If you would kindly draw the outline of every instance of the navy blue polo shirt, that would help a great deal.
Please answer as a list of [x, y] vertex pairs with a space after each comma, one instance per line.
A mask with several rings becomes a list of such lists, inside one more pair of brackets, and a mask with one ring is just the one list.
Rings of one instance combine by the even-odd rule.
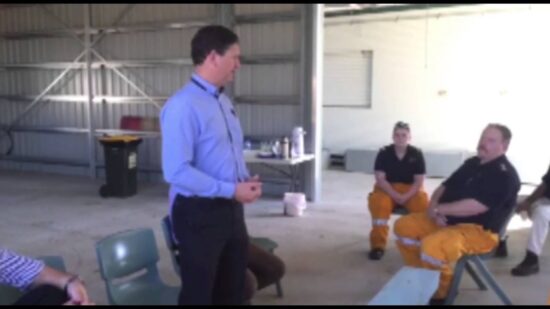
[[470, 198], [474, 199], [488, 207], [488, 211], [477, 215], [466, 217], [461, 217], [447, 216], [447, 224], [452, 225], [463, 223], [473, 223], [481, 225], [486, 229], [498, 234], [515, 207], [517, 199], [517, 195], [520, 189], [520, 180], [516, 170], [513, 165], [509, 162], [506, 156], [504, 155], [482, 165], [478, 156], [466, 160], [444, 183], [445, 190], [439, 201], [441, 203], [453, 202]]
[[398, 158], [393, 144], [381, 148], [376, 157], [374, 170], [384, 172], [386, 176], [386, 180], [390, 183], [399, 183], [410, 184], [414, 183], [414, 175], [422, 175], [426, 173], [424, 157], [420, 149], [410, 145], [408, 145], [404, 156], [401, 160]]

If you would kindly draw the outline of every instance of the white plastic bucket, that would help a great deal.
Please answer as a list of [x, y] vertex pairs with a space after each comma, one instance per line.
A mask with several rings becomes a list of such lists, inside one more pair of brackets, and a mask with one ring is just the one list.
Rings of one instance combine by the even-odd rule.
[[306, 198], [304, 193], [288, 192], [284, 194], [283, 205], [284, 203], [284, 211], [285, 215], [295, 217], [303, 215], [303, 211], [307, 208]]

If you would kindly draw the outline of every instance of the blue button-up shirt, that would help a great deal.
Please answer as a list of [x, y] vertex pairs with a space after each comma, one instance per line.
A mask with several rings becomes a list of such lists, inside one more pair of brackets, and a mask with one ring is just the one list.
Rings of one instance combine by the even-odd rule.
[[23, 290], [28, 289], [32, 283], [44, 268], [44, 262], [24, 256], [19, 255], [7, 249], [0, 248], [0, 284], [8, 285]]
[[188, 196], [233, 198], [237, 182], [248, 180], [249, 174], [243, 156], [243, 133], [237, 115], [229, 98], [218, 90], [216, 86], [206, 81], [197, 74], [193, 73], [190, 81], [167, 101], [160, 114], [160, 118], [162, 134], [162, 165], [164, 178], [170, 185], [170, 205], [176, 194]]

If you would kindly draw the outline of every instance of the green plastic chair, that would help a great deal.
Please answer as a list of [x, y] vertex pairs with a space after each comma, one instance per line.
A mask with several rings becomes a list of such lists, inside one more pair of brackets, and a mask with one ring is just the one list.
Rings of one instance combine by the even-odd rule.
[[[166, 285], [161, 279], [156, 265], [159, 260], [158, 251], [153, 231], [148, 228], [142, 228], [122, 232], [109, 236], [99, 241], [96, 245], [96, 251], [101, 275], [106, 284], [108, 298], [110, 305], [176, 305], [180, 288]], [[143, 269], [145, 273], [140, 274]]]
[[66, 272], [66, 267], [63, 258], [60, 256], [41, 256], [36, 259], [43, 260], [45, 264], [50, 267], [63, 272]]
[[169, 216], [165, 216], [161, 221], [161, 225], [166, 245], [169, 249], [173, 267], [177, 274], [180, 275], [179, 258], [179, 249], [172, 233], [172, 227], [171, 222]]
[[21, 291], [13, 287], [6, 285], [0, 285], [0, 305], [2, 306], [11, 305], [15, 303], [23, 294]]
[[[21, 291], [13, 287], [5, 285], [0, 285], [0, 305], [11, 305], [15, 303], [24, 293]], [[58, 256], [43, 256], [36, 258], [43, 261], [45, 264], [55, 269], [62, 271], [66, 271], [65, 265], [62, 257]]]

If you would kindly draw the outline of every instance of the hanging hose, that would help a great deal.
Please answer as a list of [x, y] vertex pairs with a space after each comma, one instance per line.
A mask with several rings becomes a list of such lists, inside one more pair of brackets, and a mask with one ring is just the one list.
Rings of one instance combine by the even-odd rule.
[[[0, 150], [1, 150], [4, 155], [10, 155], [12, 152], [14, 148], [14, 140], [13, 138], [12, 131], [8, 129], [2, 129], [0, 135], [0, 145], [2, 145]], [[3, 146], [7, 144], [7, 147]]]

